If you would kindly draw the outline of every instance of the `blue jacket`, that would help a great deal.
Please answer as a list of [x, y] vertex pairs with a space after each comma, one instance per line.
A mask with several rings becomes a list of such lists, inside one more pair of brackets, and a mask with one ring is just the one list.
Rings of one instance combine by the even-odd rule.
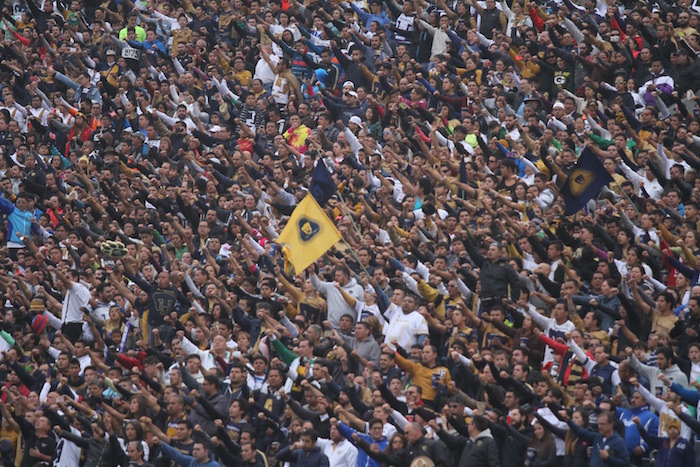
[[651, 434], [642, 429], [642, 435], [651, 447], [658, 450], [655, 459], [655, 467], [695, 467], [695, 454], [693, 446], [689, 441], [682, 437], [677, 439], [675, 444], [671, 448], [669, 438], [659, 437]]
[[195, 461], [193, 457], [185, 455], [181, 453], [172, 447], [162, 442], [161, 447], [164, 454], [168, 456], [169, 458], [182, 467], [221, 467], [220, 463], [211, 459], [207, 462], [202, 464]]
[[700, 403], [700, 392], [691, 389], [687, 389], [677, 383], [673, 382], [670, 387], [671, 390], [681, 396], [681, 399], [685, 402], [690, 404], [697, 405]]
[[77, 98], [79, 103], [83, 98], [89, 98], [92, 102], [96, 102], [102, 104], [102, 97], [99, 89], [94, 86], [90, 86], [90, 88], [84, 88], [80, 85], [72, 80], [67, 76], [60, 72], [56, 72], [55, 79], [61, 82], [70, 88], [74, 89], [76, 92], [76, 100]]
[[19, 245], [24, 246], [21, 237], [30, 235], [32, 229], [32, 225], [31, 221], [34, 217], [34, 213], [26, 211], [22, 211], [4, 197], [0, 196], [0, 212], [6, 214], [8, 219], [8, 223], [7, 242], [12, 242]]
[[376, 21], [380, 26], [385, 28], [391, 24], [391, 20], [385, 11], [382, 11], [380, 15], [378, 15], [366, 12], [359, 8], [353, 3], [349, 4], [352, 8], [358, 15], [360, 19], [367, 28], [369, 28], [369, 26], [372, 22]]
[[[575, 423], [568, 421], [570, 427], [578, 437], [588, 442], [592, 447], [592, 452], [589, 467], [606, 467], [610, 466], [629, 467], [630, 463], [630, 455], [623, 439], [617, 433], [613, 433], [610, 437], [604, 437], [599, 433], [587, 430], [580, 427]], [[607, 450], [610, 456], [604, 461], [600, 456], [600, 450]]]
[[648, 444], [643, 440], [635, 424], [632, 420], [635, 417], [639, 417], [640, 421], [647, 431], [653, 433], [657, 433], [659, 420], [657, 416], [649, 410], [648, 406], [626, 409], [617, 408], [616, 411], [619, 418], [625, 424], [625, 440], [628, 451], [632, 452], [636, 447], [641, 446], [645, 453], [649, 452]]
[[[359, 437], [368, 443], [378, 445], [380, 451], [384, 451], [388, 445], [388, 439], [384, 436], [379, 440], [375, 440], [366, 434], [360, 433], [341, 422], [338, 425], [338, 430], [342, 436], [348, 440], [355, 446], [355, 442], [352, 437], [354, 433], [358, 433]], [[369, 457], [363, 449], [358, 449], [357, 467], [380, 467], [381, 463]]]
[[154, 41], [150, 41], [146, 40], [142, 42], [136, 41], [129, 41], [129, 43], [132, 47], [144, 50], [153, 50], [153, 45], [164, 54], [167, 54], [166, 49], [162, 41], [157, 39]]
[[290, 462], [293, 466], [300, 467], [329, 467], [329, 461], [327, 456], [322, 452], [320, 448], [316, 447], [311, 451], [307, 452], [302, 449], [290, 450], [290, 446], [286, 446], [275, 455], [276, 459], [283, 462]]

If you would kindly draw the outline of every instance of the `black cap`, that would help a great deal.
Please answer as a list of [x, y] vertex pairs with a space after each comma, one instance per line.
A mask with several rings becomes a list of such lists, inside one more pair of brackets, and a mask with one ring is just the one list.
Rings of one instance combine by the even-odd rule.
[[427, 408], [423, 407], [420, 407], [415, 410], [414, 409], [414, 414], [419, 416], [424, 420], [427, 422], [436, 418], [437, 414], [431, 410]]

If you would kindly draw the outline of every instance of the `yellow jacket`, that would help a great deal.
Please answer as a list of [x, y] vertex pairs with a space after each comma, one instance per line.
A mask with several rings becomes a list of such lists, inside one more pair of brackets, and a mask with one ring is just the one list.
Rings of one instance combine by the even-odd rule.
[[443, 384], [447, 388], [451, 379], [450, 372], [445, 366], [437, 366], [431, 369], [421, 364], [409, 361], [399, 354], [395, 352], [395, 359], [398, 365], [412, 377], [413, 383], [422, 389], [422, 400], [433, 401], [437, 395], [437, 383]]

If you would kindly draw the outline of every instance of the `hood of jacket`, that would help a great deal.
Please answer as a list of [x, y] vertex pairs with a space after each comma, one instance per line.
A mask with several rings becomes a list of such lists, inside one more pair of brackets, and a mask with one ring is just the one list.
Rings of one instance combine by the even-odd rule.
[[354, 287], [358, 286], [358, 284], [355, 278], [350, 278], [348, 282], [348, 283], [343, 286], [342, 285], [342, 289], [346, 290], [346, 291], [351, 289]]
[[490, 429], [488, 427], [487, 429], [478, 434], [476, 437], [472, 438], [473, 441], [476, 441], [480, 439], [490, 438], [493, 439], [493, 436]]

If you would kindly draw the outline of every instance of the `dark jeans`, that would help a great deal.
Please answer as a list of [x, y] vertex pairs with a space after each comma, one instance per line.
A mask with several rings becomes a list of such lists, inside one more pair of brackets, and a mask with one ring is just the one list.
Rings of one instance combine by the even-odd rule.
[[483, 312], [489, 313], [492, 308], [498, 306], [503, 307], [502, 297], [498, 296], [491, 297], [486, 297], [481, 299], [479, 310], [479, 315]]
[[83, 323], [81, 322], [74, 322], [70, 323], [63, 323], [61, 330], [63, 334], [70, 342], [74, 344], [80, 339], [82, 335], [82, 331]]

